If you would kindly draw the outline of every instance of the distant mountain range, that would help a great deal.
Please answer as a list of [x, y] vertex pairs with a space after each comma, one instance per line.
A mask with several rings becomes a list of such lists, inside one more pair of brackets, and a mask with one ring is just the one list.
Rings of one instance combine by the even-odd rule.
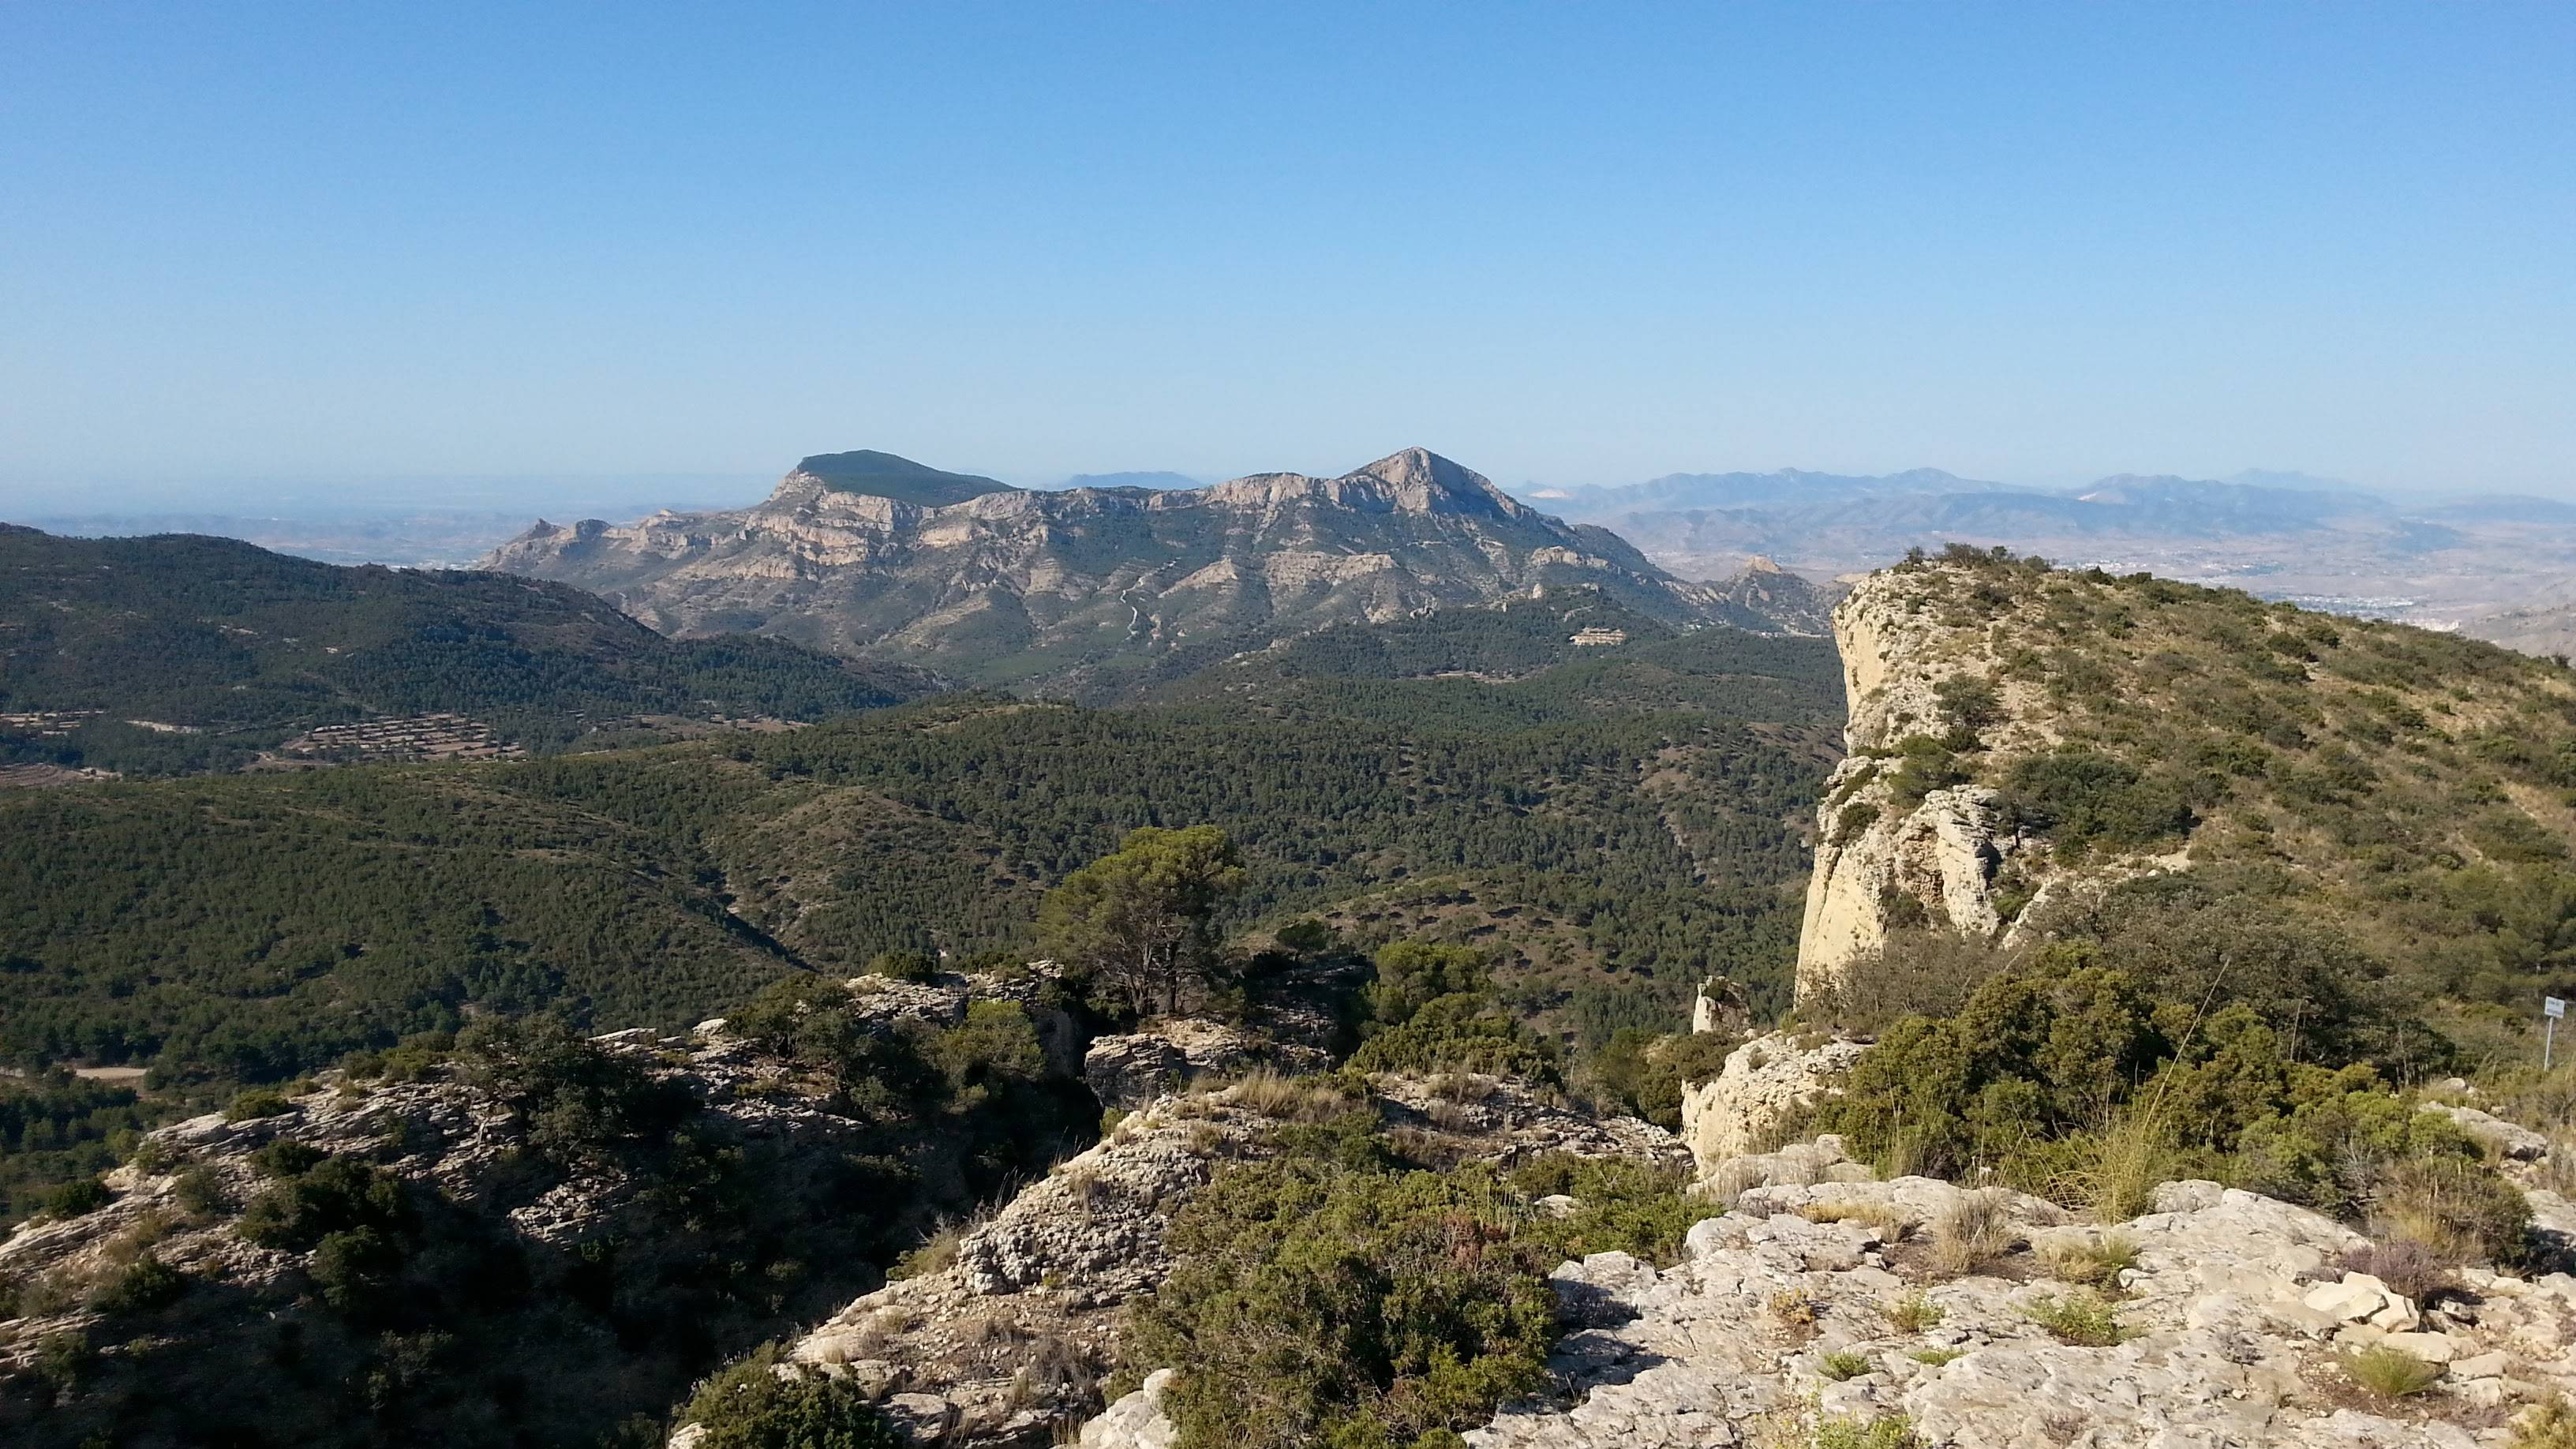
[[869, 451], [807, 457], [753, 509], [652, 516], [630, 525], [540, 523], [490, 554], [486, 567], [595, 589], [653, 627], [684, 638], [731, 631], [776, 635], [850, 658], [908, 662], [974, 682], [1105, 695], [1320, 627], [1578, 587], [1668, 627], [1728, 624], [1767, 632], [1817, 632], [1823, 603], [1803, 581], [1772, 570], [1742, 586], [1685, 582], [1658, 567], [1615, 533], [1540, 513], [1459, 464], [1416, 447], [1331, 479], [1281, 472], [1194, 488], [1106, 487], [1030, 491]]
[[1747, 555], [1763, 555], [1812, 574], [1837, 577], [1881, 566], [1918, 547], [1936, 550], [1953, 542], [2246, 589], [2267, 596], [2470, 632], [2507, 642], [2566, 637], [2564, 625], [2506, 613], [2531, 610], [2576, 569], [2576, 505], [2543, 498], [2491, 496], [2428, 501], [2391, 500], [2331, 479], [2253, 469], [2225, 480], [2123, 474], [2065, 490], [2016, 487], [1925, 468], [1874, 477], [1789, 470], [1766, 473], [1676, 474], [1622, 487], [1527, 490], [1531, 500], [1636, 540], [1648, 558], [1682, 578], [1732, 577]]

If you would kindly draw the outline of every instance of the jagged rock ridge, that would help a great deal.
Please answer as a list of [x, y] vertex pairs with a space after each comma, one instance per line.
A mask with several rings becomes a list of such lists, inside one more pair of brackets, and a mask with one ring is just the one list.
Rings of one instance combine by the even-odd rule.
[[740, 630], [783, 636], [853, 658], [904, 660], [983, 682], [1016, 684], [1151, 658], [1183, 647], [1257, 644], [1329, 623], [1398, 618], [1417, 610], [1563, 586], [1594, 586], [1625, 606], [1671, 624], [1719, 622], [1779, 630], [1814, 612], [1787, 578], [1764, 576], [1786, 603], [1786, 626], [1718, 589], [1674, 579], [1613, 533], [1539, 514], [1451, 460], [1413, 447], [1336, 478], [1269, 472], [1197, 489], [1087, 488], [1038, 493], [942, 473], [876, 453], [810, 458], [757, 507], [711, 514], [660, 513], [630, 525], [540, 523], [493, 553], [487, 567], [591, 587], [655, 628], [680, 636]]

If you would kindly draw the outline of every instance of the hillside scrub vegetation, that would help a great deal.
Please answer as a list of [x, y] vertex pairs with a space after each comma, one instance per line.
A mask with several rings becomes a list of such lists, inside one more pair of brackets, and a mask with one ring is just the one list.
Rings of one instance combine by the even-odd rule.
[[[1927, 632], [1913, 655], [1949, 671], [1941, 719], [1899, 719], [1877, 769], [1899, 779], [1899, 806], [1942, 784], [1977, 783], [1999, 791], [2007, 823], [2040, 851], [2022, 870], [2188, 851], [2193, 868], [2174, 887], [2200, 919], [2230, 931], [2273, 917], [2272, 933], [2335, 941], [2329, 956], [2276, 965], [2303, 978], [2264, 1006], [2302, 1038], [2338, 983], [2380, 983], [2478, 1062], [2517, 1053], [2535, 1000], [2576, 985], [2576, 677], [2562, 666], [2460, 636], [2325, 614], [2149, 576], [2049, 569], [2042, 561], [1956, 547], [1900, 565], [1890, 576], [1900, 616]], [[2095, 935], [2130, 937], [2165, 901], [2119, 893], [2112, 904], [2131, 919], [2092, 925]], [[2330, 1058], [2383, 1047], [2292, 1041], [2293, 1055]], [[2007, 918], [2028, 898], [2003, 892]]]

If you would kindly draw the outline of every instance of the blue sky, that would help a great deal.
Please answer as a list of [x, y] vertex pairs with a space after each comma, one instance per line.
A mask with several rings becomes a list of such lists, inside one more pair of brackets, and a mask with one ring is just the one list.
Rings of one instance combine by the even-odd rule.
[[653, 6], [25, 3], [0, 7], [0, 500], [238, 504], [286, 487], [433, 500], [451, 478], [765, 480], [805, 452], [870, 446], [1024, 482], [1116, 469], [1335, 471], [1419, 442], [1512, 484], [1622, 482], [1680, 469], [1933, 467], [2027, 483], [2107, 473], [2299, 468], [2381, 486], [2576, 491], [2576, 5]]

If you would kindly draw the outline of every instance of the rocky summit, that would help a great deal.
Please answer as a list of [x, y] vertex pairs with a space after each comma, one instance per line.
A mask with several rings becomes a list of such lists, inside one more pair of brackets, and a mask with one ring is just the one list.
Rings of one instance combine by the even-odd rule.
[[582, 585], [669, 635], [757, 632], [799, 641], [846, 657], [905, 661], [985, 684], [1114, 678], [1159, 659], [1213, 658], [1327, 624], [1398, 619], [1419, 611], [1576, 586], [1594, 587], [1625, 608], [1674, 626], [1716, 622], [1772, 631], [1813, 632], [1818, 612], [1802, 581], [1771, 571], [1744, 587], [1692, 584], [1669, 575], [1612, 532], [1540, 514], [1458, 463], [1414, 447], [1336, 477], [1267, 472], [1203, 488], [1159, 490], [1131, 487], [1025, 491], [871, 452], [807, 458], [758, 506], [719, 513], [660, 513], [628, 525], [539, 523], [483, 560], [486, 568]]

